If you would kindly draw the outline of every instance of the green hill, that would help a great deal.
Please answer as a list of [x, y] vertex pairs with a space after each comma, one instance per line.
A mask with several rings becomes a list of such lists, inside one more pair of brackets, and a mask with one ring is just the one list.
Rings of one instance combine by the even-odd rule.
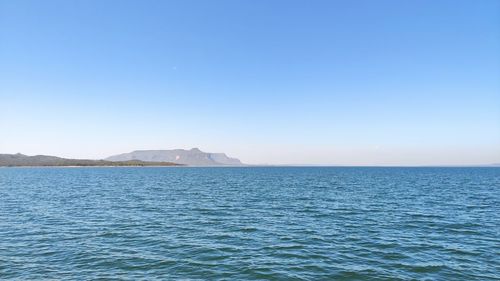
[[92, 160], [84, 159], [69, 159], [52, 156], [41, 155], [29, 156], [18, 153], [19, 154], [0, 154], [0, 166], [14, 167], [31, 166], [102, 166], [179, 166], [179, 164], [168, 162], [150, 162], [137, 160], [121, 161]]

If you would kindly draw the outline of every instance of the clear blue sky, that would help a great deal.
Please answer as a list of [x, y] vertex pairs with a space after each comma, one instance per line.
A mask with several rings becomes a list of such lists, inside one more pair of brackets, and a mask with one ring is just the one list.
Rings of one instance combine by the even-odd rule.
[[98, 158], [139, 149], [199, 148], [206, 151], [226, 153], [248, 163], [270, 163], [368, 165], [470, 164], [500, 162], [500, 1], [338, 1], [206, 0], [192, 1], [14, 1], [0, 0], [0, 153], [50, 154], [67, 157]]

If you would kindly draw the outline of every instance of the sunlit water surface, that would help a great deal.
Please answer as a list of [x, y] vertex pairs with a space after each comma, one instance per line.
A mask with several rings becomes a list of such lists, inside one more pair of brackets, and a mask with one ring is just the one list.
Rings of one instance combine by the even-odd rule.
[[274, 168], [184, 168], [0, 168], [0, 279], [38, 280], [51, 279], [161, 280], [170, 279], [199, 280], [491, 280], [500, 279], [500, 168], [316, 168], [312, 167]]

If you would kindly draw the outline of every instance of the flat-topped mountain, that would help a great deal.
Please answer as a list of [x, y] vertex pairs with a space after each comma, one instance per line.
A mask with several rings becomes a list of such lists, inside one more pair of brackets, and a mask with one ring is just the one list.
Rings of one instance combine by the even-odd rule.
[[171, 162], [184, 165], [205, 166], [229, 166], [243, 165], [239, 159], [229, 157], [223, 153], [211, 153], [203, 152], [197, 148], [194, 148], [189, 150], [180, 149], [166, 150], [139, 150], [128, 153], [121, 154], [109, 157], [104, 160], [111, 161], [125, 161], [136, 160], [152, 162]]
[[86, 159], [69, 159], [52, 156], [41, 155], [29, 156], [18, 153], [16, 154], [0, 154], [0, 166], [16, 167], [17, 166], [175, 166], [180, 165], [175, 163], [158, 161], [153, 162], [149, 162], [137, 160], [123, 161], [90, 160]]

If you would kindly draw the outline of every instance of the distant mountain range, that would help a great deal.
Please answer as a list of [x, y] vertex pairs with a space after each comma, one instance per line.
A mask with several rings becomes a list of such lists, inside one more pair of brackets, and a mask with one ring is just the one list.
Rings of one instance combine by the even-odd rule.
[[127, 161], [136, 160], [152, 162], [170, 162], [178, 164], [194, 166], [233, 166], [244, 165], [239, 159], [229, 157], [223, 153], [210, 153], [201, 151], [197, 147], [189, 150], [180, 149], [166, 150], [139, 150], [127, 153], [117, 155], [106, 158], [107, 161]]
[[29, 156], [18, 153], [19, 154], [0, 154], [0, 166], [16, 167], [17, 166], [178, 166], [179, 164], [168, 162], [149, 162], [137, 160], [123, 161], [90, 160], [84, 159], [69, 159], [52, 156], [41, 155]]
[[29, 156], [20, 153], [14, 154], [0, 154], [0, 166], [176, 166], [180, 165], [201, 166], [234, 166], [243, 165], [239, 159], [229, 157], [223, 153], [209, 153], [203, 152], [197, 148], [187, 150], [180, 149], [168, 150], [141, 150], [117, 155], [109, 157], [103, 160], [75, 159], [68, 159], [59, 157], [43, 155]]

